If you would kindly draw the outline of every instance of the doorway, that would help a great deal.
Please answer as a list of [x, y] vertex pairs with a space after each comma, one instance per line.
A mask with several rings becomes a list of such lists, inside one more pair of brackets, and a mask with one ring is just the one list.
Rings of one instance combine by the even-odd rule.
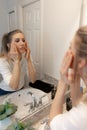
[[24, 6], [23, 7], [23, 29], [27, 40], [31, 51], [31, 54], [33, 61], [36, 71], [37, 79], [40, 79], [41, 70], [40, 57], [41, 59], [40, 50], [40, 0], [37, 0], [37, 1], [30, 3]]

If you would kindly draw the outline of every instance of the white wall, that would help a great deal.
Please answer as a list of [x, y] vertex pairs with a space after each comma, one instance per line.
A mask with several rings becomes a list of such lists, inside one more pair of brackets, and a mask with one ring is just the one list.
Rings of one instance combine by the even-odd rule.
[[0, 0], [0, 48], [1, 46], [1, 41], [2, 35], [8, 31], [8, 24], [7, 19], [7, 15], [6, 10], [7, 12], [6, 8], [6, 4], [5, 0]]
[[81, 9], [81, 15], [80, 26], [84, 26], [87, 25], [87, 0], [83, 0], [82, 6]]
[[43, 43], [44, 43], [44, 62], [44, 71], [46, 74], [58, 79], [59, 79], [59, 69], [61, 64], [61, 60], [65, 52], [65, 51], [69, 45], [70, 41], [72, 38], [74, 34], [74, 33], [79, 26], [80, 14], [81, 4], [81, 0], [47, 0], [43, 0], [44, 4], [43, 11], [44, 9], [43, 15], [44, 13], [43, 23], [44, 39]]

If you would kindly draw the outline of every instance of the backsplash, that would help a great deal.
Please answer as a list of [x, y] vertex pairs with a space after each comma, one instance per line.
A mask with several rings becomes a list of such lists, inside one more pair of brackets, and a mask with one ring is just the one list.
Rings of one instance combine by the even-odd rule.
[[58, 81], [58, 80], [53, 77], [46, 74], [44, 76], [44, 81], [46, 81], [51, 84], [52, 84], [56, 87], [57, 87]]

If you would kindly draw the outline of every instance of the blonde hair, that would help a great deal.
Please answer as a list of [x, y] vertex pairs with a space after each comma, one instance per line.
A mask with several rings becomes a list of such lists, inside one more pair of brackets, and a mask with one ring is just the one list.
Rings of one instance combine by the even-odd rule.
[[14, 30], [10, 32], [3, 35], [2, 40], [1, 52], [0, 56], [4, 56], [3, 55], [8, 53], [10, 48], [7, 46], [9, 44], [10, 46], [12, 39], [13, 35], [15, 35], [17, 33], [22, 33], [23, 35], [23, 32], [21, 30], [17, 29], [15, 30]]
[[80, 28], [79, 28], [76, 33], [76, 36], [80, 37], [79, 38], [79, 45], [77, 42], [76, 47], [76, 53], [79, 57], [87, 59], [87, 26], [85, 26]]
[[[75, 37], [75, 45], [76, 53], [74, 65], [75, 71], [76, 73], [77, 67], [77, 63], [79, 58], [81, 58], [87, 60], [87, 26], [82, 26], [84, 27], [80, 27], [76, 32]], [[87, 104], [87, 93], [82, 99], [83, 103]], [[75, 76], [75, 78], [76, 78], [76, 77]]]
[[74, 58], [74, 62], [73, 66], [76, 74], [77, 70], [76, 72], [77, 68], [77, 65], [79, 57], [80, 58], [87, 60], [87, 26], [83, 26], [85, 27], [81, 27], [76, 31], [75, 38], [75, 46], [76, 54]]

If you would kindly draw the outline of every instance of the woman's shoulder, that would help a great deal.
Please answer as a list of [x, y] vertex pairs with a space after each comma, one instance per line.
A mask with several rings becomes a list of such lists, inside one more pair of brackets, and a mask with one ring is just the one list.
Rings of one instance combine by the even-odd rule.
[[6, 59], [5, 57], [0, 57], [0, 64], [1, 64], [5, 63]]
[[83, 102], [80, 102], [77, 106], [72, 108], [69, 112], [66, 112], [62, 114], [60, 114], [54, 117], [52, 121], [50, 122], [50, 126], [52, 130], [62, 129], [63, 130], [63, 128], [66, 128], [68, 130], [72, 130], [70, 129], [75, 130], [83, 130], [81, 129], [87, 130], [83, 128], [87, 128], [87, 115], [86, 117], [87, 113], [87, 108], [84, 104]]
[[7, 59], [3, 56], [0, 56], [0, 61], [6, 60]]

